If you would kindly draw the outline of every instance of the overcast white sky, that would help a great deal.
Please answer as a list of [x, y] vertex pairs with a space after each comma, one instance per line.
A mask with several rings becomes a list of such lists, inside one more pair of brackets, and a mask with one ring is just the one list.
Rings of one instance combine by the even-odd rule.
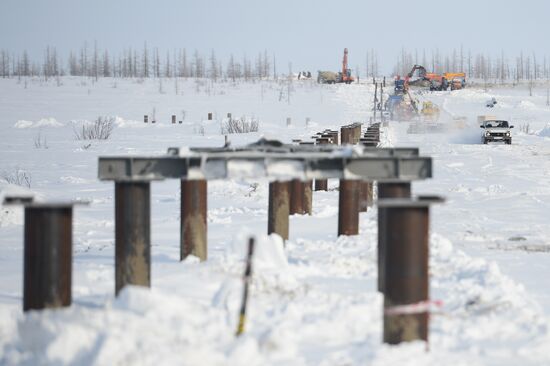
[[0, 0], [0, 47], [15, 52], [27, 49], [34, 57], [40, 57], [46, 45], [54, 45], [62, 53], [81, 47], [86, 39], [90, 45], [96, 40], [99, 46], [116, 52], [128, 47], [142, 48], [144, 41], [163, 50], [184, 47], [190, 50], [197, 49], [206, 55], [212, 48], [223, 59], [232, 51], [237, 57], [246, 53], [252, 57], [265, 49], [276, 55], [280, 70], [286, 71], [290, 60], [295, 70], [335, 69], [339, 67], [344, 46], [350, 50], [350, 66], [364, 68], [366, 51], [375, 48], [387, 66], [384, 71], [389, 72], [402, 47], [429, 51], [433, 49], [450, 50], [461, 45], [474, 52], [485, 51], [498, 56], [503, 49], [506, 55], [516, 55], [521, 50], [527, 53], [535, 52], [541, 57], [548, 54], [550, 29], [550, 1], [544, 0], [507, 1], [503, 0], [473, 0], [451, 1], [447, 0], [391, 1], [349, 0], [345, 1], [283, 0], [273, 1], [251, 0], [16, 0]]

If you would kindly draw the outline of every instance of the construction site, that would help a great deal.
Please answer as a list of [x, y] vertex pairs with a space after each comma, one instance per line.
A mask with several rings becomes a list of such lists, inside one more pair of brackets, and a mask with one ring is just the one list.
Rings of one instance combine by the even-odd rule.
[[341, 5], [307, 1], [133, 1], [3, 0], [0, 24], [0, 366], [228, 366], [442, 366], [550, 366], [550, 298], [545, 278], [550, 278], [550, 58], [545, 50], [550, 5], [528, 0], [513, 8], [495, 0], [450, 3], [433, 0], [378, 2], [351, 0]]
[[[439, 74], [432, 72], [428, 72], [424, 66], [415, 64], [411, 66], [411, 70], [404, 76], [394, 75], [393, 82], [386, 84], [386, 76], [377, 81], [375, 77], [362, 82], [367, 83], [372, 83], [375, 89], [372, 104], [372, 114], [369, 120], [383, 122], [394, 121], [411, 123], [407, 131], [412, 134], [423, 133], [440, 133], [453, 129], [466, 127], [466, 119], [461, 116], [452, 116], [431, 100], [428, 92], [443, 91], [453, 91], [465, 89], [467, 85], [465, 72], [450, 71]], [[352, 71], [348, 65], [348, 49], [344, 48], [341, 70], [337, 72], [329, 71], [318, 71], [317, 82], [321, 84], [332, 84], [339, 83], [350, 84], [358, 81], [352, 75]]]

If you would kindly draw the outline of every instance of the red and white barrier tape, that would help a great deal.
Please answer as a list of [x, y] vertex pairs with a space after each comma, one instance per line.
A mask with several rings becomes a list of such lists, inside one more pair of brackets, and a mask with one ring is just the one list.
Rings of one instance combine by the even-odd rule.
[[384, 309], [384, 314], [390, 316], [401, 315], [414, 314], [425, 313], [429, 313], [433, 312], [437, 308], [441, 308], [443, 305], [443, 301], [439, 300], [427, 300], [416, 303], [403, 305], [399, 305], [388, 307]]

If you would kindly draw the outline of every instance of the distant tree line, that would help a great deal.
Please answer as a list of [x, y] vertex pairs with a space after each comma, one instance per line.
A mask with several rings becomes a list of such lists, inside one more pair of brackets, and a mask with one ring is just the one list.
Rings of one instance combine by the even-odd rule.
[[440, 73], [449, 72], [465, 72], [467, 77], [488, 80], [499, 81], [544, 80], [550, 80], [550, 63], [546, 56], [538, 57], [534, 52], [530, 54], [521, 52], [515, 56], [506, 56], [503, 50], [497, 57], [483, 53], [473, 54], [470, 50], [466, 51], [462, 47], [449, 53], [443, 53], [436, 49], [427, 54], [425, 50], [419, 52], [416, 48], [413, 52], [403, 49], [395, 64], [393, 71], [395, 75], [406, 75], [416, 63], [423, 66], [430, 72]]
[[[168, 77], [227, 79], [234, 81], [242, 79], [247, 80], [253, 79], [278, 78], [275, 55], [269, 55], [267, 49], [251, 58], [247, 56], [237, 57], [231, 54], [226, 61], [218, 58], [213, 50], [206, 56], [197, 50], [190, 52], [185, 48], [177, 49], [161, 54], [158, 48], [149, 48], [146, 42], [141, 49], [127, 48], [116, 56], [110, 54], [106, 49], [100, 50], [96, 42], [91, 47], [86, 43], [77, 51], [70, 51], [67, 58], [63, 61], [55, 47], [47, 46], [41, 60], [31, 60], [27, 51], [17, 55], [5, 50], [0, 50], [0, 78], [31, 76], [49, 78], [67, 75], [91, 77], [97, 79], [104, 77], [135, 78], [151, 78]], [[550, 60], [545, 56], [539, 57], [534, 53], [521, 53], [515, 56], [506, 56], [503, 51], [497, 56], [480, 53], [474, 54], [461, 48], [448, 53], [442, 53], [438, 48], [427, 53], [425, 49], [410, 51], [403, 48], [393, 68], [394, 75], [406, 75], [415, 63], [422, 65], [430, 72], [440, 73], [447, 72], [465, 72], [468, 78], [499, 81], [550, 80]], [[366, 53], [365, 71], [367, 77], [375, 77], [381, 74], [377, 51], [373, 49]]]
[[125, 49], [117, 56], [110, 55], [107, 50], [100, 50], [95, 42], [92, 48], [86, 44], [77, 51], [70, 51], [67, 60], [63, 61], [59, 55], [55, 47], [48, 46], [44, 52], [43, 60], [30, 60], [27, 50], [19, 55], [15, 55], [6, 50], [0, 50], [0, 77], [5, 78], [27, 76], [39, 76], [49, 78], [68, 75], [73, 76], [84, 76], [98, 79], [102, 77], [140, 78], [160, 77], [209, 78], [215, 80], [222, 78], [230, 79], [234, 81], [238, 79], [262, 79], [272, 77], [277, 78], [276, 60], [274, 55], [270, 56], [267, 50], [258, 53], [256, 57], [250, 58], [245, 55], [239, 58], [231, 54], [228, 60], [224, 62], [217, 57], [214, 50], [206, 57], [197, 50], [190, 53], [184, 48], [172, 51], [161, 55], [158, 48], [149, 48], [145, 42], [143, 49]]

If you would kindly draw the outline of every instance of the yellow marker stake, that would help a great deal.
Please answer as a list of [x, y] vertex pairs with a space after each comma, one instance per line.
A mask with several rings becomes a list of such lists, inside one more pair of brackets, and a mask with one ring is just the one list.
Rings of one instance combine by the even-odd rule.
[[248, 292], [249, 284], [252, 272], [252, 258], [254, 250], [254, 245], [255, 241], [252, 237], [249, 239], [248, 252], [245, 271], [243, 278], [244, 285], [242, 302], [239, 315], [238, 328], [237, 326], [236, 336], [240, 336], [244, 332], [246, 317], [246, 309], [248, 296]]

